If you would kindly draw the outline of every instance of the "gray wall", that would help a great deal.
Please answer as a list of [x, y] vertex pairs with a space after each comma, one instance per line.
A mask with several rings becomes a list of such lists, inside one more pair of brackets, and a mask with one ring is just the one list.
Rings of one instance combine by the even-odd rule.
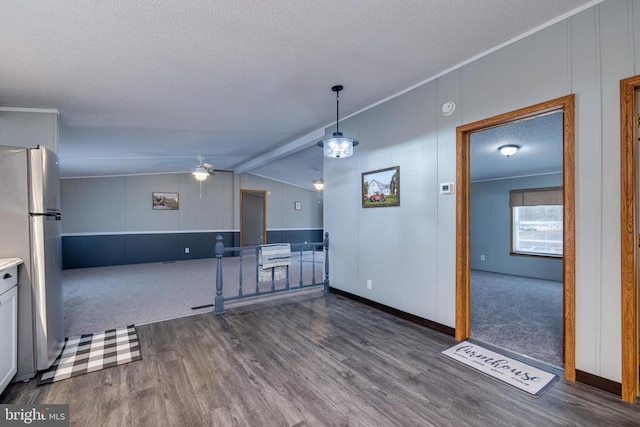
[[[267, 190], [267, 240], [292, 242], [320, 241], [322, 234], [322, 194], [317, 192], [249, 175], [236, 175], [219, 171], [215, 176], [202, 183], [201, 194], [199, 185], [190, 174], [178, 174], [62, 179], [62, 216], [64, 268], [72, 268], [200, 258], [215, 256], [213, 250], [217, 233], [223, 235], [225, 246], [237, 246], [239, 242], [239, 189]], [[152, 210], [152, 192], [179, 192], [179, 210]], [[294, 211], [295, 200], [302, 201], [303, 211]]]
[[[140, 232], [197, 231], [239, 231], [239, 189], [267, 190], [267, 230], [322, 228], [322, 193], [246, 174], [238, 175], [218, 171], [215, 176], [203, 182], [200, 196], [199, 184], [188, 174], [176, 174], [62, 179], [63, 234]], [[179, 210], [152, 210], [151, 196], [154, 191], [179, 193]], [[295, 200], [302, 201], [303, 210], [294, 211]]]
[[[249, 174], [237, 175], [239, 188], [250, 190], [263, 190], [267, 192], [266, 202], [267, 206], [267, 231], [306, 229], [323, 227], [323, 193], [314, 191]], [[294, 208], [295, 201], [300, 201], [303, 208], [297, 212]], [[239, 197], [236, 211], [239, 212]], [[234, 227], [239, 229], [239, 223]], [[235, 218], [240, 218], [237, 214]]]
[[[229, 173], [219, 173], [202, 184], [202, 198], [199, 197], [199, 184], [188, 174], [149, 175], [93, 178], [63, 179], [61, 184], [63, 217], [63, 235], [85, 233], [100, 234], [137, 232], [204, 231], [229, 231], [233, 229], [233, 202], [234, 198], [233, 175]], [[179, 210], [152, 210], [152, 192], [179, 192]]]
[[0, 107], [0, 145], [16, 146], [34, 148], [41, 144], [55, 153], [58, 153], [58, 114], [57, 110], [30, 109], [21, 108]]
[[[451, 327], [455, 327], [455, 196], [438, 195], [438, 183], [456, 181], [455, 130], [458, 126], [572, 93], [576, 93], [576, 369], [615, 381], [621, 379], [620, 228], [619, 80], [640, 73], [640, 0], [608, 0], [448, 73], [417, 88], [344, 121], [340, 126], [344, 133], [362, 141], [350, 159], [325, 159], [324, 224], [331, 237], [330, 261], [332, 286]], [[362, 209], [360, 203], [360, 173], [396, 165], [401, 166], [401, 207]], [[441, 105], [450, 99], [457, 104], [456, 112], [446, 117], [440, 113]], [[366, 289], [366, 279], [373, 279], [373, 290]]]
[[[522, 178], [506, 179], [472, 183], [470, 196], [471, 268], [481, 270], [559, 281], [563, 281], [563, 264], [562, 259], [553, 259], [544, 257], [516, 256], [510, 255], [511, 243], [511, 209], [509, 205], [509, 191], [513, 189], [540, 188], [545, 187], [562, 186], [562, 174], [557, 174]], [[485, 255], [485, 260], [481, 261], [481, 255]]]

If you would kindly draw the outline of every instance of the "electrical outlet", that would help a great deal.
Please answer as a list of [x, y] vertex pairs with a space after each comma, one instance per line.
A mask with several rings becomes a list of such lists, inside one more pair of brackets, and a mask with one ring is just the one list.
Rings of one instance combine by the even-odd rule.
[[190, 252], [190, 250], [187, 246], [184, 250], [185, 254], [189, 254]]
[[367, 288], [368, 290], [372, 290], [372, 280], [367, 280]]
[[483, 253], [481, 256], [480, 254], [480, 259], [481, 261], [485, 261], [486, 259], [485, 260], [485, 256]]

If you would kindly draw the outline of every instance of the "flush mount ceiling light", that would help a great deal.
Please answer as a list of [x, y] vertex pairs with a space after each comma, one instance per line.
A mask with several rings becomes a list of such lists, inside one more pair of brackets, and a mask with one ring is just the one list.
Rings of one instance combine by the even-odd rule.
[[312, 183], [314, 187], [317, 191], [322, 191], [324, 187], [324, 182], [322, 178], [319, 178], [314, 180], [313, 179]]
[[499, 147], [498, 149], [503, 156], [509, 157], [515, 154], [520, 148], [520, 146], [511, 144], [507, 144], [509, 145], [504, 145]]
[[336, 130], [331, 137], [324, 138], [316, 144], [323, 148], [324, 157], [335, 158], [341, 158], [350, 157], [353, 153], [353, 147], [359, 144], [358, 140], [348, 137], [343, 136], [342, 132], [339, 131], [339, 92], [344, 89], [342, 85], [337, 85], [332, 87], [332, 91], [336, 92]]

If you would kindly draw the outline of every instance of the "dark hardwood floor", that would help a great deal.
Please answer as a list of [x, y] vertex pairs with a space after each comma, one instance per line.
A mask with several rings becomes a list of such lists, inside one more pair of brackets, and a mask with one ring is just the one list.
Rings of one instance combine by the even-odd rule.
[[231, 309], [221, 316], [205, 314], [139, 326], [143, 360], [40, 387], [33, 381], [10, 385], [0, 397], [0, 403], [65, 403], [70, 405], [71, 425], [103, 426], [313, 426], [317, 425], [340, 426], [542, 426], [561, 425], [584, 426], [640, 426], [640, 406], [623, 403], [617, 396], [580, 384], [560, 380], [538, 399], [441, 356], [440, 351], [454, 344], [453, 338], [335, 294], [312, 293]]

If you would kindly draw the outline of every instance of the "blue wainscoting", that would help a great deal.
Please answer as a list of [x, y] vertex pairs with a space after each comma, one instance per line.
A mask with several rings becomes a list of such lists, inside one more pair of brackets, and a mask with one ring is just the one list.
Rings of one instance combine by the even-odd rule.
[[[215, 244], [217, 235], [222, 235], [224, 245], [228, 247], [239, 246], [239, 232], [233, 231], [219, 232], [159, 233], [145, 234], [83, 235], [62, 236], [63, 269], [69, 269], [158, 262], [162, 262], [215, 257]], [[267, 243], [285, 243], [320, 242], [323, 238], [323, 231], [319, 229], [309, 229], [305, 230], [281, 230], [267, 231]], [[184, 248], [189, 248], [189, 254], [184, 252]]]
[[323, 230], [319, 229], [309, 230], [301, 230], [297, 229], [295, 230], [267, 230], [267, 243], [292, 243], [315, 242], [319, 242], [323, 241]]

